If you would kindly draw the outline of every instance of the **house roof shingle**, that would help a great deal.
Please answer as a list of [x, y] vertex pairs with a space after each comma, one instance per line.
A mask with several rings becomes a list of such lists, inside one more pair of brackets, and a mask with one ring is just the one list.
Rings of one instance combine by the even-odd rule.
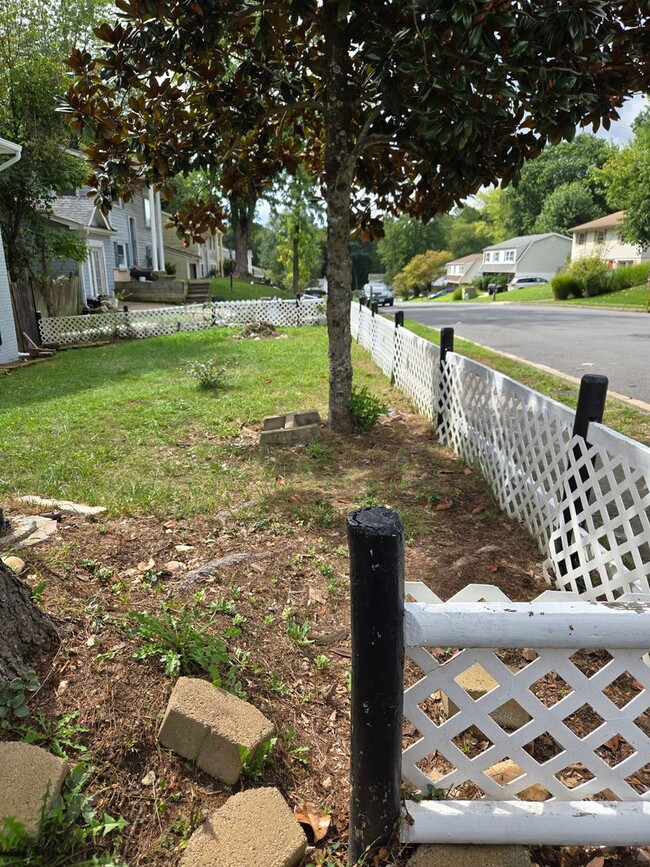
[[569, 234], [577, 231], [581, 231], [585, 230], [616, 227], [621, 220], [625, 218], [626, 211], [618, 211], [568, 229]]
[[96, 209], [92, 199], [85, 196], [61, 196], [53, 201], [51, 206], [53, 214], [60, 219], [69, 222], [75, 223], [85, 228], [91, 226], [102, 228], [111, 228], [108, 220], [95, 213]]
[[507, 239], [503, 242], [485, 247], [484, 251], [518, 248], [527, 246], [534, 242], [542, 239], [556, 237], [569, 241], [570, 239], [563, 235], [553, 232], [548, 233], [534, 234], [514, 237]]

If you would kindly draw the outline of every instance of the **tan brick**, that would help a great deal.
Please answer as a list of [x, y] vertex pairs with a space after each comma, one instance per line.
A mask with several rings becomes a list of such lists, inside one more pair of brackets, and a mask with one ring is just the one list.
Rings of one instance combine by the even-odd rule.
[[[498, 682], [477, 662], [454, 679], [461, 688], [465, 690], [472, 699], [476, 700], [498, 686]], [[495, 722], [507, 730], [515, 730], [519, 728], [530, 720], [530, 716], [513, 698], [496, 709], [491, 715]], [[457, 706], [443, 693], [441, 697], [442, 709], [448, 718], [459, 712]]]
[[263, 867], [297, 867], [304, 855], [307, 843], [305, 835], [277, 788], [261, 788], [238, 793], [230, 798], [220, 809], [213, 813], [193, 834], [181, 859], [180, 867]]
[[415, 853], [408, 862], [408, 867], [530, 867], [531, 862], [526, 849], [520, 846], [470, 845], [455, 845], [438, 844], [419, 846]]
[[273, 732], [273, 725], [259, 710], [228, 692], [201, 679], [181, 677], [177, 682], [170, 697], [158, 737], [162, 745], [197, 763], [200, 768], [216, 778], [230, 785], [234, 784], [239, 778], [242, 768], [240, 748], [253, 755], [259, 746], [270, 738]]
[[45, 812], [49, 811], [55, 798], [59, 795], [64, 780], [68, 772], [68, 766], [64, 760], [49, 753], [40, 747], [19, 742], [0, 743], [0, 825], [3, 818], [11, 817], [24, 825], [30, 837], [34, 838], [38, 836], [43, 808], [45, 804]]

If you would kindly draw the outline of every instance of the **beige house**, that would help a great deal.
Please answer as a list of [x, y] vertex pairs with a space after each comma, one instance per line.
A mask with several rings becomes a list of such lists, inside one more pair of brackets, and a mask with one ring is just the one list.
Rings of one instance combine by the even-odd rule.
[[572, 237], [571, 261], [575, 261], [584, 258], [596, 257], [607, 261], [610, 267], [637, 264], [643, 261], [650, 260], [650, 246], [641, 251], [636, 245], [624, 242], [620, 234], [619, 225], [625, 216], [625, 211], [620, 211], [588, 222], [567, 230]]
[[223, 252], [222, 233], [217, 230], [211, 234], [207, 235], [204, 243], [193, 243], [186, 245], [178, 236], [174, 227], [166, 228], [165, 223], [171, 222], [171, 215], [163, 211], [163, 239], [165, 264], [176, 265], [176, 277], [180, 280], [189, 280], [202, 279], [212, 275], [223, 276]]
[[463, 285], [471, 283], [476, 277], [480, 277], [480, 267], [483, 260], [483, 253], [475, 253], [451, 261], [446, 264], [446, 273], [445, 280], [448, 285]]

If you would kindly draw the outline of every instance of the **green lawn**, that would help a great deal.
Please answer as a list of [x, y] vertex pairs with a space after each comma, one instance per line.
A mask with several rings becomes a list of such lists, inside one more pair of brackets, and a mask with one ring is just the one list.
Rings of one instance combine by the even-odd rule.
[[231, 282], [229, 277], [217, 277], [211, 279], [211, 295], [217, 295], [228, 301], [235, 300], [252, 300], [263, 298], [278, 297], [288, 299], [294, 299], [294, 295], [276, 287], [253, 283], [249, 280], [233, 279], [231, 289]]
[[[188, 514], [214, 511], [240, 501], [242, 489], [255, 498], [273, 480], [276, 470], [257, 450], [257, 438], [242, 436], [242, 426], [259, 423], [264, 416], [293, 409], [317, 407], [326, 418], [327, 398], [327, 337], [325, 328], [292, 329], [288, 338], [257, 341], [233, 340], [233, 330], [219, 329], [125, 342], [90, 349], [61, 352], [50, 361], [1, 373], [0, 410], [3, 420], [0, 436], [0, 494], [36, 494], [106, 505], [114, 513]], [[202, 391], [187, 369], [189, 362], [213, 359], [227, 367], [228, 387], [218, 391]]]
[[[499, 293], [496, 297], [496, 302], [492, 296], [482, 295], [473, 300], [453, 302], [465, 304], [472, 303], [479, 303], [498, 304], [503, 302], [514, 303], [546, 303], [558, 306], [576, 306], [610, 308], [622, 308], [645, 311], [649, 301], [649, 296], [647, 286], [643, 285], [590, 298], [570, 299], [559, 301], [554, 300], [550, 284], [526, 287], [509, 292]], [[434, 300], [438, 302], [452, 302], [452, 295], [452, 293]]]

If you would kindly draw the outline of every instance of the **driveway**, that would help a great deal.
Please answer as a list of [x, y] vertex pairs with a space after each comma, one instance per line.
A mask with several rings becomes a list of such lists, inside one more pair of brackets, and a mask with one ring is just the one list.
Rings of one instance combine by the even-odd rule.
[[613, 311], [512, 304], [501, 302], [480, 305], [441, 303], [407, 303], [397, 304], [393, 310], [402, 309], [407, 317], [436, 328], [452, 326], [458, 336], [531, 362], [549, 367], [578, 379], [584, 373], [602, 373], [609, 377], [610, 390], [650, 405], [650, 314]]

